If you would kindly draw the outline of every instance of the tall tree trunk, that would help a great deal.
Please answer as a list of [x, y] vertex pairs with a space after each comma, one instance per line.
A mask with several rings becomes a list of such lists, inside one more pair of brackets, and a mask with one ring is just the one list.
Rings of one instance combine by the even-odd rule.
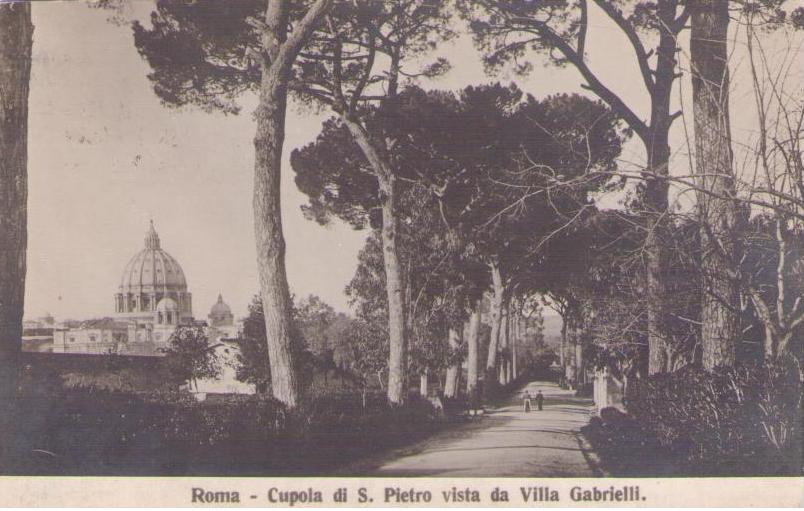
[[30, 80], [33, 26], [31, 20], [31, 3], [0, 3], [0, 468], [12, 461], [16, 422], [13, 417], [13, 405], [18, 383], [18, 359], [21, 348], [22, 324], [26, 270], [27, 224], [28, 104]]
[[255, 112], [257, 127], [254, 139], [255, 163], [253, 201], [255, 234], [261, 295], [263, 305], [271, 373], [271, 385], [273, 396], [291, 408], [298, 404], [298, 380], [291, 342], [291, 315], [292, 307], [285, 267], [285, 243], [282, 230], [280, 185], [282, 155], [284, 143], [288, 82], [295, 57], [329, 7], [329, 0], [317, 0], [297, 25], [293, 33], [288, 37], [289, 4], [287, 0], [272, 0], [267, 4], [261, 41], [264, 52], [261, 64], [261, 77], [258, 106]]
[[477, 299], [472, 302], [472, 306], [467, 338], [467, 394], [472, 400], [477, 392], [479, 363], [478, 350], [479, 352], [479, 338], [481, 317], [481, 300]]
[[428, 390], [429, 376], [429, 370], [425, 368], [425, 371], [420, 374], [420, 388], [419, 390], [421, 397], [426, 398], [428, 397], [429, 389]]
[[514, 335], [512, 336], [511, 349], [512, 356], [511, 357], [512, 361], [511, 376], [514, 381], [518, 376], [518, 360], [517, 362], [518, 351], [517, 347], [520, 340], [521, 330], [521, 316], [518, 310], [514, 316]]
[[504, 289], [501, 272], [498, 263], [494, 262], [490, 265], [492, 275], [493, 291], [494, 291], [491, 304], [492, 324], [491, 336], [489, 344], [484, 381], [484, 388], [487, 393], [493, 392], [497, 378], [497, 366], [498, 350], [500, 338]]
[[362, 124], [348, 114], [342, 114], [341, 117], [377, 176], [379, 185], [382, 208], [382, 225], [381, 236], [383, 243], [383, 252], [388, 306], [390, 347], [389, 362], [389, 375], [387, 396], [390, 403], [398, 406], [404, 402], [406, 390], [407, 340], [404, 291], [401, 266], [399, 261], [396, 243], [397, 220], [396, 211], [396, 179], [392, 168], [382, 150], [375, 145]]
[[575, 347], [577, 343], [577, 331], [575, 321], [572, 316], [568, 314], [567, 317], [567, 325], [566, 329], [567, 333], [567, 352], [565, 355], [565, 375], [569, 388], [575, 388], [577, 385], [577, 360], [575, 356]]
[[397, 220], [396, 215], [396, 187], [393, 175], [389, 175], [386, 179], [381, 179], [380, 188], [384, 196], [382, 209], [383, 215], [382, 235], [388, 306], [389, 310], [389, 336], [390, 334], [388, 397], [389, 401], [393, 404], [399, 405], [404, 403], [406, 391], [406, 381], [407, 345], [404, 294], [401, 272], [396, 243]]
[[562, 319], [560, 353], [560, 365], [563, 371], [566, 367], [566, 360], [567, 338], [567, 319], [565, 314], [562, 314]]
[[511, 347], [512, 345], [512, 331], [511, 308], [511, 301], [509, 300], [505, 310], [505, 344], [506, 350], [504, 383], [507, 384], [511, 381], [512, 351]]
[[508, 382], [508, 369], [509, 355], [508, 351], [510, 338], [510, 328], [509, 313], [510, 303], [507, 301], [503, 303], [500, 331], [500, 339], [499, 343], [501, 353], [499, 363], [499, 383], [505, 386]]
[[[649, 358], [648, 365], [648, 374], [654, 374], [666, 372], [668, 363], [667, 344], [670, 340], [666, 322], [666, 299], [665, 292], [666, 256], [661, 237], [665, 223], [657, 209], [652, 214], [660, 218], [648, 219], [648, 235], [645, 242], [646, 278], [647, 291], [646, 298]], [[666, 184], [657, 181], [648, 184], [648, 188], [666, 188]], [[651, 194], [655, 197], [664, 196], [666, 205], [666, 190]], [[656, 206], [655, 201], [652, 206]]]
[[[449, 366], [447, 370], [444, 393], [445, 397], [453, 398], [457, 396], [458, 392], [461, 368], [461, 363], [457, 362]], [[454, 328], [450, 328], [448, 334], [448, 341], [449, 347], [453, 350], [459, 350], [461, 344], [459, 331]]]
[[648, 346], [649, 353], [648, 368], [648, 374], [656, 374], [666, 372], [668, 367], [667, 344], [669, 340], [666, 327], [666, 308], [664, 270], [665, 266], [664, 255], [664, 249], [660, 246], [661, 242], [654, 238], [658, 235], [654, 232], [658, 228], [655, 224], [648, 227], [653, 231], [646, 243], [646, 276], [648, 293], [646, 297], [647, 309]]
[[[257, 110], [257, 133], [255, 137], [256, 157], [254, 183], [254, 199], [255, 227], [261, 294], [264, 311], [271, 375], [271, 388], [274, 397], [290, 407], [296, 406], [298, 398], [298, 384], [291, 342], [291, 315], [292, 307], [285, 267], [285, 245], [282, 229], [280, 202], [281, 161], [283, 144], [287, 87], [286, 78], [272, 77], [270, 73], [263, 73], [263, 87], [260, 96], [260, 105]], [[273, 78], [274, 82], [264, 83]]]
[[647, 153], [647, 171], [644, 194], [647, 235], [645, 240], [646, 300], [649, 356], [648, 365], [649, 374], [666, 372], [668, 368], [668, 345], [672, 341], [667, 322], [667, 304], [666, 289], [667, 259], [665, 246], [667, 233], [668, 181], [670, 157], [669, 132], [674, 117], [670, 114], [670, 99], [676, 74], [677, 33], [675, 28], [678, 3], [674, 0], [658, 0], [657, 13], [661, 24], [659, 28], [659, 42], [656, 53], [656, 65], [652, 80], [650, 121], [646, 132], [640, 135]]
[[691, 55], [697, 184], [702, 189], [712, 193], [698, 192], [697, 199], [704, 284], [702, 300], [702, 331], [703, 365], [707, 370], [719, 366], [732, 366], [735, 361], [736, 346], [741, 334], [739, 311], [740, 307], [739, 283], [734, 277], [739, 255], [736, 235], [738, 214], [735, 201], [730, 198], [735, 196], [729, 115], [729, 83], [727, 41], [729, 19], [728, 0], [693, 0], [691, 4], [691, 30], [690, 51]]

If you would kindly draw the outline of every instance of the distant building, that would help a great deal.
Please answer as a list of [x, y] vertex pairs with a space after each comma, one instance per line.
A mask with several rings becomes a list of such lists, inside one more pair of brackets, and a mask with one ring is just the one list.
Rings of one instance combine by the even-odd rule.
[[149, 356], [159, 356], [177, 327], [196, 324], [192, 314], [192, 299], [183, 270], [175, 258], [162, 249], [159, 237], [152, 221], [144, 241], [144, 248], [136, 253], [125, 266], [114, 302], [115, 317], [86, 321], [58, 326], [54, 329], [53, 352], [60, 353], [111, 354]]
[[241, 325], [236, 323], [230, 307], [224, 302], [221, 294], [219, 294], [217, 301], [212, 307], [208, 315], [207, 336], [214, 350], [219, 363], [220, 373], [214, 378], [205, 378], [196, 380], [194, 385], [188, 385], [187, 389], [195, 395], [196, 399], [203, 400], [210, 394], [254, 394], [256, 390], [256, 385], [239, 381], [236, 378], [239, 361], [240, 348], [237, 338], [241, 332]]
[[235, 324], [234, 317], [229, 306], [224, 302], [221, 294], [219, 294], [217, 301], [212, 307], [208, 317], [208, 337], [212, 340], [218, 340], [224, 338], [236, 338], [240, 331], [240, 325]]
[[52, 329], [55, 323], [54, 317], [47, 311], [44, 315], [38, 318], [25, 320], [23, 322], [23, 330], [38, 330], [51, 328]]
[[110, 318], [83, 321], [75, 328], [58, 327], [54, 328], [53, 343], [53, 353], [60, 353], [109, 354], [119, 354], [119, 346], [126, 343], [128, 338], [130, 325], [128, 322], [123, 322]]
[[163, 325], [180, 325], [193, 323], [192, 306], [192, 296], [189, 292], [184, 272], [178, 262], [161, 247], [160, 239], [152, 223], [145, 239], [145, 248], [134, 255], [124, 269], [119, 290], [115, 297], [115, 311], [118, 318], [139, 322]]
[[[187, 389], [199, 395], [226, 393], [254, 393], [254, 386], [238, 382], [235, 377], [239, 346], [236, 340], [242, 325], [236, 322], [231, 310], [220, 295], [208, 314], [208, 323], [193, 318], [192, 299], [183, 270], [177, 261], [161, 247], [160, 240], [152, 221], [144, 241], [144, 248], [136, 253], [124, 267], [118, 290], [114, 297], [114, 316], [83, 321], [68, 321], [58, 325], [49, 314], [28, 324], [31, 334], [50, 335], [49, 345], [53, 353], [84, 355], [115, 355], [145, 357], [163, 357], [175, 330], [182, 326], [203, 326], [212, 347], [221, 361], [221, 374], [216, 378], [200, 380], [196, 389]], [[32, 340], [29, 344], [38, 348], [29, 351], [46, 351]]]
[[220, 371], [215, 378], [202, 378], [195, 381], [194, 385], [187, 385], [187, 389], [194, 394], [197, 400], [204, 401], [209, 394], [255, 394], [257, 385], [238, 381], [236, 377], [239, 362], [240, 346], [236, 339], [219, 338], [215, 341], [209, 336], [219, 364]]
[[54, 334], [55, 319], [49, 313], [45, 313], [43, 316], [36, 319], [23, 320], [22, 345], [22, 350], [30, 352], [48, 352], [52, 351]]
[[209, 324], [193, 319], [192, 295], [189, 291], [185, 275], [178, 261], [162, 248], [159, 236], [152, 221], [144, 241], [144, 248], [136, 253], [124, 267], [118, 291], [114, 296], [114, 317], [78, 322], [72, 321], [53, 327], [53, 318], [48, 316], [29, 326], [38, 326], [49, 321], [53, 334], [53, 352], [61, 353], [110, 354], [150, 356], [160, 356], [169, 343], [172, 334], [179, 326], [207, 326], [207, 334], [211, 341], [237, 337], [239, 330], [231, 310], [220, 294], [209, 312]]

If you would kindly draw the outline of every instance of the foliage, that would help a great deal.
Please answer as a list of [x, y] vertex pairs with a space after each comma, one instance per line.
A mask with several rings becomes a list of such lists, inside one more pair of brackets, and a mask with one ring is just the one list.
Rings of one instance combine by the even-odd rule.
[[[347, 331], [352, 319], [341, 313], [336, 313], [332, 307], [316, 296], [312, 295], [294, 305], [293, 316], [293, 330], [291, 334], [292, 348], [302, 386], [305, 387], [312, 382], [314, 372], [322, 370], [327, 371], [335, 368], [335, 354], [348, 337]], [[261, 297], [254, 296], [249, 307], [249, 315], [245, 318], [242, 336], [239, 340], [240, 352], [238, 356], [237, 380], [255, 384], [261, 392], [270, 385], [270, 370]]]
[[800, 368], [795, 360], [789, 358], [785, 363], [755, 364], [707, 372], [700, 369], [688, 368], [635, 381], [629, 387], [626, 398], [628, 417], [609, 409], [585, 431], [614, 470], [639, 471], [641, 475], [799, 475], [802, 469], [801, 421], [802, 411], [802, 388]]
[[796, 368], [768, 364], [717, 371], [713, 373], [692, 369], [658, 376], [637, 382], [632, 386], [627, 397], [628, 411], [640, 422], [651, 425], [661, 445], [695, 459], [704, 459], [716, 456], [756, 455], [769, 448], [781, 455], [798, 452], [798, 447], [802, 399], [800, 375]]
[[[158, 96], [169, 106], [194, 105], [206, 110], [239, 113], [240, 107], [237, 101], [244, 93], [257, 91], [261, 76], [259, 61], [255, 56], [261, 52], [259, 22], [264, 21], [267, 0], [195, 0], [191, 2], [159, 0], [151, 17], [151, 27], [134, 22], [134, 45], [151, 66], [150, 79]], [[436, 44], [452, 37], [445, 6], [425, 0], [401, 0], [392, 3], [361, 0], [334, 3], [328, 14], [334, 23], [319, 27], [312, 40], [296, 60], [290, 85], [302, 101], [334, 105], [337, 87], [356, 91], [355, 103], [367, 101], [361, 94], [376, 95], [382, 88], [377, 84], [387, 78], [386, 73], [375, 68], [385, 59], [372, 57], [377, 54], [396, 54], [401, 64], [409, 54], [414, 61], [435, 48]], [[408, 76], [436, 76], [449, 68], [444, 59], [436, 59], [421, 69], [407, 69]], [[299, 20], [309, 2], [292, 2], [289, 23], [291, 30]]]
[[208, 111], [219, 110], [235, 114], [239, 109], [235, 101], [243, 92], [256, 90], [260, 77], [259, 66], [247, 57], [246, 48], [259, 48], [259, 31], [245, 22], [248, 17], [264, 19], [265, 0], [237, 0], [225, 2], [206, 0], [183, 2], [160, 0], [151, 16], [151, 27], [147, 28], [138, 22], [133, 25], [135, 46], [151, 67], [149, 78], [153, 83], [155, 92], [167, 106], [197, 105]]
[[[743, 317], [744, 324], [749, 325], [750, 341], [766, 345], [771, 342], [770, 350], [766, 348], [765, 355], [770, 356], [792, 355], [802, 360], [804, 356], [804, 320], [799, 303], [804, 295], [804, 265], [801, 258], [804, 247], [804, 228], [799, 221], [780, 221], [767, 213], [751, 218], [744, 237], [744, 255], [741, 267], [741, 276], [751, 298], [751, 306]], [[790, 340], [784, 344], [763, 338], [768, 334], [766, 327], [776, 328], [776, 332], [769, 335], [779, 338], [787, 334]], [[763, 356], [755, 352], [754, 356]]]
[[329, 329], [339, 316], [332, 307], [324, 302], [318, 296], [312, 295], [297, 303], [295, 307], [295, 322], [300, 334], [309, 350], [315, 354], [321, 354], [333, 348], [331, 336]]
[[680, 475], [672, 472], [679, 469], [679, 462], [661, 450], [655, 437], [633, 418], [615, 408], [604, 408], [598, 417], [592, 417], [587, 425], [581, 428], [581, 432], [589, 441], [594, 449], [598, 453], [605, 468], [614, 476], [661, 476]]
[[215, 347], [210, 344], [203, 327], [178, 326], [170, 338], [168, 344], [164, 350], [166, 361], [170, 375], [177, 381], [182, 383], [187, 382], [193, 384], [200, 378], [215, 378], [220, 372], [220, 362], [215, 351]]
[[[379, 2], [372, 0], [338, 1], [333, 8], [329, 22], [318, 31], [297, 65], [295, 86], [300, 98], [313, 104], [328, 107], [340, 117], [361, 125], [374, 149], [383, 150], [389, 134], [383, 132], [383, 127], [365, 121], [364, 114], [370, 114], [377, 106], [394, 102], [402, 79], [411, 82], [423, 77], [434, 78], [449, 70], [449, 62], [442, 57], [432, 58], [431, 53], [439, 48], [440, 44], [456, 36], [451, 24], [451, 10], [448, 3], [425, 0], [399, 0], [395, 2]], [[370, 168], [371, 172], [377, 173], [379, 168]]]
[[388, 364], [388, 352], [387, 331], [379, 327], [377, 323], [365, 321], [361, 318], [352, 322], [344, 333], [348, 341], [339, 345], [339, 350], [336, 354], [338, 364], [345, 367], [360, 377], [364, 389], [368, 388], [373, 378], [380, 387], [384, 388]]
[[523, 352], [520, 357], [520, 370], [531, 374], [544, 375], [547, 373], [549, 367], [555, 362], [557, 362], [559, 357], [553, 349], [546, 345], [543, 339], [526, 338], [524, 342]]
[[[523, 293], [543, 290], [552, 269], [567, 257], [544, 255], [576, 228], [572, 224], [592, 211], [591, 193], [612, 187], [609, 171], [614, 168], [624, 134], [608, 108], [576, 95], [556, 95], [540, 101], [524, 95], [516, 86], [494, 85], [464, 88], [459, 94], [406, 87], [394, 101], [383, 104], [365, 116], [368, 123], [394, 140], [390, 155], [400, 187], [397, 209], [400, 221], [398, 251], [405, 275], [408, 329], [411, 335], [412, 371], [439, 370], [462, 358], [462, 352], [445, 345], [450, 327], [461, 330], [469, 303], [489, 285], [488, 258], [494, 258], [507, 269], [509, 279], [516, 276]], [[329, 118], [315, 142], [293, 152], [291, 158], [298, 188], [310, 197], [304, 213], [322, 224], [337, 216], [358, 228], [379, 227], [378, 209], [382, 199], [376, 177], [342, 121]], [[375, 330], [382, 330], [387, 319], [387, 302], [382, 252], [379, 237], [370, 236], [360, 254], [357, 273], [347, 289], [363, 321], [376, 322]], [[556, 181], [578, 180], [572, 184], [555, 188]], [[577, 254], [566, 241], [560, 249]]]
[[[548, 284], [551, 300], [564, 306], [564, 316], [575, 314], [583, 328], [584, 359], [597, 367], [607, 367], [616, 374], [630, 377], [646, 373], [648, 333], [643, 254], [644, 233], [637, 216], [627, 210], [594, 212], [580, 225], [577, 234], [566, 240], [582, 248], [580, 256], [569, 254], [561, 264], [570, 271], [556, 275]], [[665, 304], [665, 329], [669, 336], [664, 345], [671, 371], [700, 361], [700, 349], [697, 344], [700, 328], [700, 253], [697, 223], [678, 220], [667, 224], [665, 244], [666, 261], [665, 284], [668, 294]]]
[[402, 408], [389, 408], [383, 395], [370, 395], [364, 404], [363, 396], [351, 394], [325, 398], [308, 402], [291, 412], [275, 399], [262, 396], [239, 396], [199, 403], [183, 393], [157, 393], [137, 394], [89, 389], [51, 389], [47, 392], [22, 392], [16, 416], [28, 426], [18, 445], [25, 455], [8, 471], [15, 474], [126, 475], [219, 475], [311, 474], [343, 464], [377, 449], [393, 447], [414, 441], [439, 426], [428, 402], [416, 401]]
[[268, 356], [267, 338], [265, 329], [264, 314], [260, 297], [255, 295], [248, 307], [249, 313], [244, 321], [242, 335], [239, 341], [240, 350], [237, 356], [237, 371], [236, 376], [239, 381], [255, 384], [259, 392], [266, 393], [270, 382], [270, 366]]
[[[618, 130], [617, 120], [600, 104], [576, 95], [558, 95], [539, 100], [527, 97], [514, 85], [495, 85], [465, 88], [459, 96], [443, 91], [425, 91], [415, 87], [406, 88], [395, 102], [379, 108], [369, 119], [396, 140], [391, 156], [402, 183], [417, 183], [440, 199], [430, 207], [441, 207], [444, 222], [451, 226], [465, 225], [468, 231], [483, 225], [499, 227], [506, 217], [520, 217], [531, 208], [535, 211], [527, 218], [535, 223], [538, 212], [548, 212], [549, 202], [539, 190], [555, 181], [583, 177], [576, 187], [566, 187], [552, 197], [552, 205], [567, 213], [571, 201], [574, 208], [589, 201], [586, 194], [605, 185], [609, 180], [604, 171], [612, 170], [624, 134]], [[360, 228], [370, 225], [372, 211], [379, 206], [377, 179], [368, 172], [368, 164], [344, 126], [336, 118], [324, 122], [321, 133], [315, 142], [293, 152], [291, 158], [297, 185], [310, 198], [306, 210], [311, 217], [323, 223], [333, 214]], [[530, 187], [531, 196], [520, 192]]]

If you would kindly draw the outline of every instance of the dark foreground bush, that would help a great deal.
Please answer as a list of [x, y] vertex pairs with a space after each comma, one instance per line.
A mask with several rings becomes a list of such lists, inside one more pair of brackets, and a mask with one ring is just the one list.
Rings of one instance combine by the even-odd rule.
[[371, 396], [364, 409], [361, 396], [336, 396], [307, 403], [291, 412], [271, 398], [256, 396], [234, 396], [229, 399], [198, 403], [188, 396], [176, 393], [135, 394], [88, 389], [61, 390], [57, 395], [43, 392], [21, 396], [16, 414], [20, 428], [14, 464], [3, 468], [6, 473], [100, 475], [259, 475], [315, 474], [374, 451], [400, 445], [430, 433], [438, 426], [429, 403], [413, 402], [404, 407], [392, 409], [378, 396]]
[[614, 408], [606, 408], [601, 411], [600, 417], [594, 417], [581, 430], [601, 458], [606, 468], [615, 476], [653, 476], [672, 475], [679, 460], [669, 458], [668, 453], [662, 450], [654, 435], [632, 417]]
[[711, 372], [691, 368], [672, 373], [658, 375], [630, 384], [626, 403], [628, 415], [606, 410], [583, 431], [616, 475], [800, 475], [802, 471], [802, 388], [799, 370], [795, 364], [757, 364]]

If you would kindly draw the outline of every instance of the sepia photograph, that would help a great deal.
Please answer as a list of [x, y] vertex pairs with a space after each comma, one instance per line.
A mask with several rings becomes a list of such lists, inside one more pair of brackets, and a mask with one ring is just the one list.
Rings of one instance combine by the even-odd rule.
[[[780, 478], [802, 498], [804, 358], [804, 3], [788, 0], [0, 0], [0, 474], [5, 482], [64, 476], [211, 478], [182, 490], [185, 504], [306, 505], [331, 502], [364, 505], [641, 503], [649, 492], [633, 478]], [[224, 485], [241, 477], [293, 477], [303, 490], [264, 487], [258, 497]], [[322, 477], [392, 484], [319, 490]], [[517, 478], [528, 483], [510, 490], [484, 478]], [[435, 478], [471, 478], [440, 486]]]

